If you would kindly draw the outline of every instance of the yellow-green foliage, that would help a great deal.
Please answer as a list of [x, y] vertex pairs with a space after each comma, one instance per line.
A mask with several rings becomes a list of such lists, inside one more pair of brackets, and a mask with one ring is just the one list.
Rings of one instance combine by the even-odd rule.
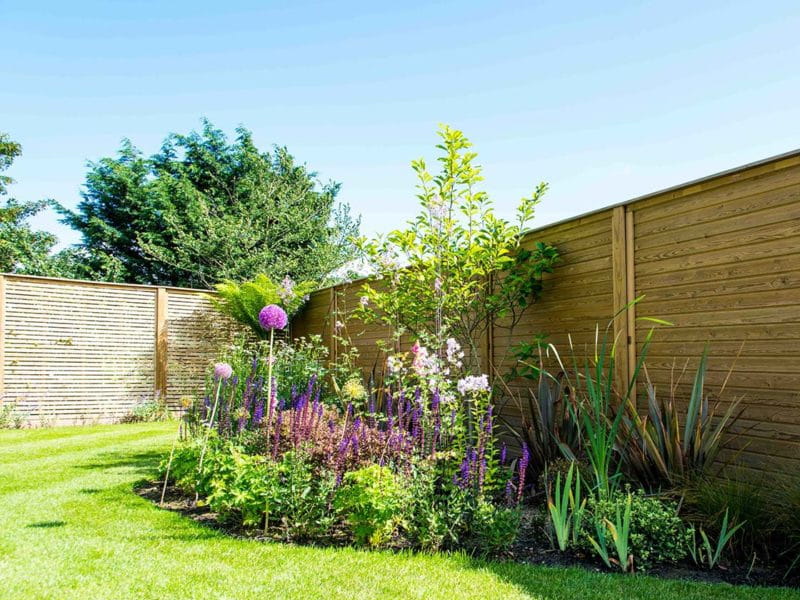
[[266, 274], [259, 274], [253, 280], [240, 283], [227, 280], [215, 286], [218, 295], [209, 297], [212, 304], [216, 309], [252, 329], [257, 336], [264, 337], [265, 333], [259, 323], [258, 316], [261, 309], [270, 304], [280, 305], [291, 316], [296, 313], [316, 286], [315, 282], [301, 282], [296, 284], [287, 278], [279, 283], [274, 282]]

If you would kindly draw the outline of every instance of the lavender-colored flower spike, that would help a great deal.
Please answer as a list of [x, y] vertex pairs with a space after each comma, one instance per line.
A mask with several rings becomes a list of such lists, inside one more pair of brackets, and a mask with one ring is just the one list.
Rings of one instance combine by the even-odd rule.
[[225, 363], [216, 363], [214, 367], [214, 377], [217, 379], [227, 380], [231, 377], [233, 373], [233, 369], [229, 364]]
[[259, 323], [264, 330], [268, 331], [276, 329], [281, 330], [287, 326], [288, 322], [288, 317], [285, 311], [277, 305], [272, 304], [262, 308], [259, 314]]

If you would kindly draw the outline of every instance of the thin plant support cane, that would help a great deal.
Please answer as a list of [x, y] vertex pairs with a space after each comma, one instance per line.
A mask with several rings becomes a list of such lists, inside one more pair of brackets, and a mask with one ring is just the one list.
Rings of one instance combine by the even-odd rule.
[[181, 434], [182, 422], [183, 415], [181, 414], [178, 421], [178, 426], [175, 438], [174, 438], [169, 457], [160, 499], [159, 506], [163, 508], [168, 480], [176, 446]]
[[220, 393], [223, 380], [229, 379], [232, 375], [232, 367], [226, 363], [216, 363], [214, 370], [214, 375], [217, 382], [217, 387], [210, 417], [206, 425], [206, 429], [203, 440], [200, 457], [198, 463], [197, 480], [195, 488], [195, 498], [194, 503], [197, 504], [199, 497], [199, 492], [198, 488], [204, 459], [211, 430], [213, 426], [219, 402]]

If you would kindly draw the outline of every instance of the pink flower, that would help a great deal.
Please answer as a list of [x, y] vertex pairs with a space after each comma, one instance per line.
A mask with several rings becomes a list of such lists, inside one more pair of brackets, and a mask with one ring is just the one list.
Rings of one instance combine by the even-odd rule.
[[227, 363], [216, 363], [214, 366], [214, 378], [218, 379], [228, 380], [233, 374], [233, 370], [231, 366]]

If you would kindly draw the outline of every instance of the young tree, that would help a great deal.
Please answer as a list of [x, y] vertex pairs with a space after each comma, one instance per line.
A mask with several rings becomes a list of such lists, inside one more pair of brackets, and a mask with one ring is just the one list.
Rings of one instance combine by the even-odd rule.
[[412, 166], [418, 177], [417, 194], [422, 210], [406, 229], [393, 230], [386, 236], [370, 240], [363, 238], [358, 241], [376, 277], [363, 285], [363, 296], [355, 315], [367, 322], [379, 322], [392, 328], [396, 336], [408, 334], [443, 352], [446, 337], [454, 337], [466, 348], [473, 370], [480, 364], [481, 349], [478, 341], [493, 320], [500, 320], [512, 329], [541, 292], [543, 274], [551, 272], [558, 257], [555, 247], [537, 242], [531, 249], [521, 246], [521, 235], [533, 219], [535, 207], [546, 190], [546, 184], [540, 183], [530, 197], [521, 199], [515, 223], [496, 216], [488, 193], [477, 189], [483, 178], [470, 142], [460, 131], [445, 126], [439, 130], [440, 172], [432, 174], [424, 160], [413, 161]]
[[148, 158], [125, 140], [116, 158], [104, 158], [90, 165], [82, 201], [75, 212], [63, 210], [64, 221], [82, 233], [84, 250], [92, 252], [89, 266], [99, 269], [98, 261], [110, 259], [120, 266], [117, 278], [128, 282], [204, 287], [226, 280], [242, 281], [262, 272], [277, 281], [287, 275], [296, 280], [321, 280], [352, 257], [353, 246], [350, 239], [357, 234], [359, 222], [351, 218], [346, 206], [336, 204], [338, 183], [318, 184], [315, 173], [298, 164], [285, 148], [276, 147], [272, 153], [258, 151], [248, 130], [238, 127], [236, 138], [231, 144], [222, 131], [205, 121], [202, 131], [167, 137], [160, 152]]

